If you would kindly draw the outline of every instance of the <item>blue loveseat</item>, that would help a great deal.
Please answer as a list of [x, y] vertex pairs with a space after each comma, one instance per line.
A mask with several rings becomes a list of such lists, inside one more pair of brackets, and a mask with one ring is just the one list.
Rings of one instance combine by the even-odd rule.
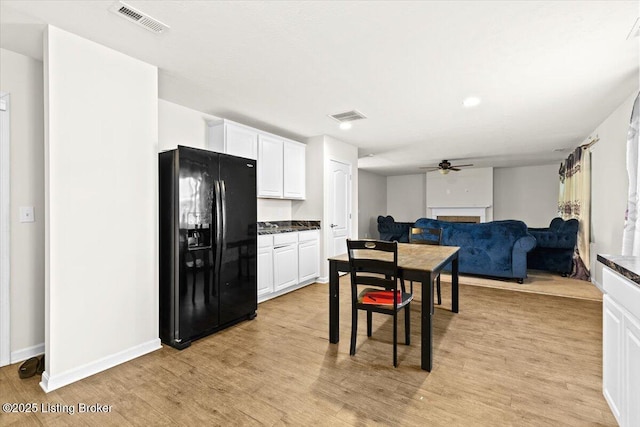
[[573, 260], [575, 248], [577, 244], [577, 236], [579, 225], [578, 219], [570, 219], [566, 221], [559, 218], [554, 218], [551, 222], [549, 228], [529, 228], [528, 231], [536, 240], [537, 244], [535, 249], [528, 253], [527, 257], [528, 261], [528, 267], [534, 269], [551, 271], [559, 273], [565, 276], [571, 273], [573, 265]]
[[397, 241], [401, 243], [409, 243], [408, 237], [410, 228], [413, 226], [413, 222], [396, 222], [392, 216], [378, 216], [377, 220], [378, 224], [378, 231], [380, 235], [380, 240], [391, 241]]

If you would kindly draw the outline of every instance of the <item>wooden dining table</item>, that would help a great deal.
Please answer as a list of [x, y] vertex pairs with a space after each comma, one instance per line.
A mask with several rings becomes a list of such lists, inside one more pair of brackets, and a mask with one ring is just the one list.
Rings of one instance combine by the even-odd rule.
[[[399, 278], [421, 283], [422, 287], [421, 318], [421, 369], [431, 371], [433, 363], [433, 340], [434, 290], [433, 286], [434, 280], [447, 265], [451, 264], [452, 285], [451, 300], [451, 311], [455, 313], [459, 311], [458, 273], [459, 265], [459, 247], [398, 243], [398, 272]], [[339, 343], [339, 272], [350, 272], [348, 253], [329, 258], [329, 343]]]

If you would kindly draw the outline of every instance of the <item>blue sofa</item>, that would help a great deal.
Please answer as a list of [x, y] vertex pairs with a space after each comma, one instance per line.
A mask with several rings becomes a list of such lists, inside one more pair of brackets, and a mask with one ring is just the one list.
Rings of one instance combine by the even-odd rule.
[[529, 228], [528, 231], [536, 240], [537, 244], [534, 250], [527, 254], [528, 267], [534, 269], [550, 271], [559, 273], [565, 276], [571, 273], [573, 265], [573, 260], [575, 248], [577, 244], [577, 236], [579, 225], [578, 219], [570, 219], [566, 221], [559, 218], [554, 218], [551, 222], [549, 228]]
[[463, 273], [517, 279], [518, 283], [522, 283], [527, 276], [527, 253], [535, 247], [537, 240], [527, 232], [527, 227], [522, 221], [510, 220], [474, 224], [464, 223], [456, 223], [425, 218], [418, 219], [415, 224], [393, 222], [393, 217], [378, 217], [378, 228], [381, 240], [396, 240], [400, 242], [408, 242], [408, 236], [409, 228], [413, 226], [424, 228], [438, 228], [443, 230], [442, 239], [442, 245], [460, 246], [459, 263], [459, 272]]

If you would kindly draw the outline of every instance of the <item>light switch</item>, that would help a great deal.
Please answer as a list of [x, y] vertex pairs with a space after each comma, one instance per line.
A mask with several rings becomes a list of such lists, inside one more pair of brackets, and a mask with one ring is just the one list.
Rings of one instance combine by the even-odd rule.
[[21, 223], [35, 222], [34, 215], [34, 207], [30, 206], [31, 207], [20, 207], [19, 210], [19, 219]]

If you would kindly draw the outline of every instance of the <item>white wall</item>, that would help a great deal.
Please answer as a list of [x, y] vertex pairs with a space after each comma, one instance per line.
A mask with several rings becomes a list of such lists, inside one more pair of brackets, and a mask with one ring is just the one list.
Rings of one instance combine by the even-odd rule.
[[158, 121], [157, 68], [49, 25], [45, 37], [44, 59], [45, 97], [45, 325], [46, 369], [41, 385], [46, 392], [52, 390], [158, 348], [158, 250], [157, 177]]
[[[44, 352], [44, 171], [43, 84], [43, 62], [0, 48], [0, 88], [11, 95], [10, 193], [11, 215], [10, 255], [11, 259], [10, 268], [11, 342], [10, 340], [11, 364]], [[34, 223], [19, 223], [19, 210], [20, 206], [34, 206]]]
[[324, 192], [324, 136], [316, 136], [306, 140], [306, 169], [305, 173], [306, 185], [306, 197], [304, 201], [292, 201], [292, 219], [322, 220], [323, 216]]
[[377, 230], [377, 217], [381, 215], [385, 216], [387, 211], [387, 177], [362, 170], [358, 170], [358, 187], [359, 185], [358, 200], [359, 209], [358, 216], [358, 238], [379, 238], [379, 234]]
[[158, 139], [159, 151], [164, 151], [177, 148], [178, 145], [204, 149], [207, 148], [207, 121], [219, 119], [218, 117], [197, 111], [159, 98], [158, 103]]
[[547, 227], [552, 219], [557, 216], [559, 178], [558, 171], [560, 161], [558, 164], [494, 169], [494, 205], [493, 214], [494, 220], [518, 219], [524, 222], [530, 227]]
[[425, 174], [411, 174], [413, 175], [391, 176], [387, 177], [387, 195], [386, 199], [387, 211], [387, 215], [392, 215], [397, 222], [414, 222], [418, 219], [426, 216], [426, 207]]
[[597, 283], [601, 284], [602, 265], [596, 261], [597, 254], [620, 254], [622, 249], [622, 237], [628, 189], [628, 177], [626, 169], [626, 140], [634, 100], [637, 94], [636, 89], [617, 109], [592, 132], [591, 136], [597, 136], [601, 139], [591, 148], [592, 154], [592, 180], [591, 240], [593, 243], [591, 253], [591, 261], [592, 277]]
[[436, 207], [486, 207], [486, 221], [491, 221], [493, 218], [493, 168], [473, 168], [469, 169], [464, 169], [444, 175], [437, 172], [431, 172], [427, 173], [427, 198], [426, 202], [427, 206], [427, 216], [431, 218], [431, 208]]

